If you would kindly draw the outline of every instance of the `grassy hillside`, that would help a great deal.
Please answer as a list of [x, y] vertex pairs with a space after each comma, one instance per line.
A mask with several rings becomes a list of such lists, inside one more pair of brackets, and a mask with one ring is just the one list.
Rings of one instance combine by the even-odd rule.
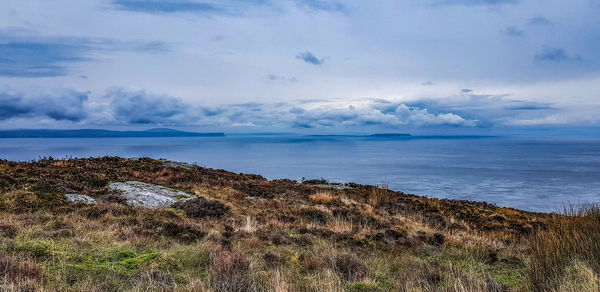
[[[566, 216], [532, 213], [475, 202], [430, 199], [376, 187], [350, 184], [348, 189], [323, 189], [321, 181], [298, 182], [289, 180], [269, 181], [260, 176], [240, 174], [159, 160], [106, 157], [97, 159], [45, 160], [28, 163], [0, 161], [0, 290], [149, 291], [507, 291], [598, 291], [598, 274], [600, 270], [600, 211], [591, 207]], [[111, 182], [131, 180], [157, 184], [201, 197], [164, 209], [133, 208], [125, 205], [121, 194], [109, 192], [107, 186]], [[68, 202], [65, 193], [88, 194], [100, 202], [92, 204]]]

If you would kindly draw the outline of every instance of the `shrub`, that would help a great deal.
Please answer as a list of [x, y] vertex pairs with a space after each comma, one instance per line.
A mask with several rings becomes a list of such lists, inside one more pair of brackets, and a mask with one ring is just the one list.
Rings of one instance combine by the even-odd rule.
[[[587, 206], [575, 212], [571, 211], [565, 216], [558, 216], [548, 230], [538, 233], [531, 241], [531, 259], [529, 267], [529, 289], [536, 291], [557, 291], [571, 271], [591, 270], [591, 274], [597, 282], [600, 271], [600, 206]], [[586, 267], [575, 269], [573, 267]]]
[[250, 274], [250, 262], [242, 254], [231, 252], [221, 250], [214, 252], [211, 256], [211, 264], [210, 271], [212, 276], [211, 281], [212, 286], [215, 291], [231, 292], [248, 291], [251, 285]]
[[17, 226], [6, 223], [4, 223], [0, 222], [0, 236], [3, 236], [11, 238], [15, 236], [18, 232]]
[[388, 185], [387, 183], [383, 183], [376, 187], [372, 187], [368, 197], [368, 201], [371, 206], [374, 207], [379, 207], [384, 205], [389, 199]]
[[206, 234], [202, 227], [192, 222], [182, 222], [160, 218], [151, 218], [145, 217], [141, 222], [139, 233], [143, 235], [150, 236], [163, 235], [184, 242], [192, 242], [203, 238]]
[[39, 266], [34, 263], [28, 262], [17, 262], [14, 258], [10, 257], [0, 256], [0, 281], [7, 282], [18, 282], [30, 280], [35, 280], [41, 278], [43, 272], [43, 268]]
[[184, 201], [178, 202], [172, 205], [172, 207], [180, 209], [184, 211], [188, 217], [193, 218], [202, 218], [207, 217], [216, 218], [220, 218], [229, 212], [230, 209], [231, 208], [216, 200], [212, 200], [201, 197], [196, 198]]
[[0, 195], [0, 210], [20, 213], [25, 212], [30, 212], [42, 209], [49, 209], [61, 206], [66, 204], [66, 197], [60, 193], [36, 193], [24, 191], [16, 191], [14, 192]]
[[367, 270], [365, 266], [354, 254], [346, 253], [337, 254], [329, 258], [330, 263], [333, 269], [343, 280], [348, 281], [360, 281], [367, 275]]
[[317, 206], [315, 207], [302, 207], [297, 210], [298, 215], [312, 221], [315, 221], [320, 223], [324, 223], [328, 221], [332, 216], [332, 212], [323, 206]]
[[263, 258], [267, 266], [271, 268], [275, 268], [283, 263], [283, 261], [279, 253], [269, 250], [263, 255]]

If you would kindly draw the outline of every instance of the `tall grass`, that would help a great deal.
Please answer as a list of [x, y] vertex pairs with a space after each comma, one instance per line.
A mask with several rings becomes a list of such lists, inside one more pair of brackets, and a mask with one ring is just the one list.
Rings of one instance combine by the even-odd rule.
[[368, 201], [371, 206], [376, 208], [377, 207], [383, 206], [389, 199], [389, 194], [388, 190], [390, 185], [386, 182], [381, 182], [377, 187], [373, 187], [370, 192], [368, 197]]
[[578, 209], [571, 208], [555, 218], [549, 229], [536, 235], [531, 242], [531, 257], [529, 269], [529, 288], [534, 291], [598, 291], [598, 276], [600, 272], [600, 206], [589, 205]]

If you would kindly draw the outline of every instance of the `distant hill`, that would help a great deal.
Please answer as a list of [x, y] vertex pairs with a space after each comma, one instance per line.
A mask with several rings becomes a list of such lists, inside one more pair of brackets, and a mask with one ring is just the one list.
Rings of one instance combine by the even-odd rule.
[[158, 128], [142, 131], [118, 131], [99, 129], [56, 130], [40, 129], [0, 130], [0, 138], [103, 138], [126, 137], [225, 137], [225, 134], [220, 132], [210, 133], [204, 133], [188, 132], [165, 128]]

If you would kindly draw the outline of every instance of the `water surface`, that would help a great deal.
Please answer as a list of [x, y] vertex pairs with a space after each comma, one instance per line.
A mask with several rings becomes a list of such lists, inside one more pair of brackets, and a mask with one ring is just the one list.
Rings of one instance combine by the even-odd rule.
[[600, 202], [600, 140], [576, 140], [524, 139], [493, 137], [442, 137], [380, 138], [319, 136], [230, 136], [222, 138], [200, 137], [160, 138], [62, 138], [0, 139], [0, 158], [25, 161], [47, 156], [58, 158], [102, 156], [143, 157], [162, 158], [193, 163], [203, 166], [239, 172], [260, 174], [270, 179], [280, 178], [303, 179], [323, 178], [338, 182], [353, 182], [369, 184], [388, 183], [391, 188], [409, 193], [445, 198], [485, 201], [499, 205], [539, 211], [555, 211], [566, 205], [588, 202]]

